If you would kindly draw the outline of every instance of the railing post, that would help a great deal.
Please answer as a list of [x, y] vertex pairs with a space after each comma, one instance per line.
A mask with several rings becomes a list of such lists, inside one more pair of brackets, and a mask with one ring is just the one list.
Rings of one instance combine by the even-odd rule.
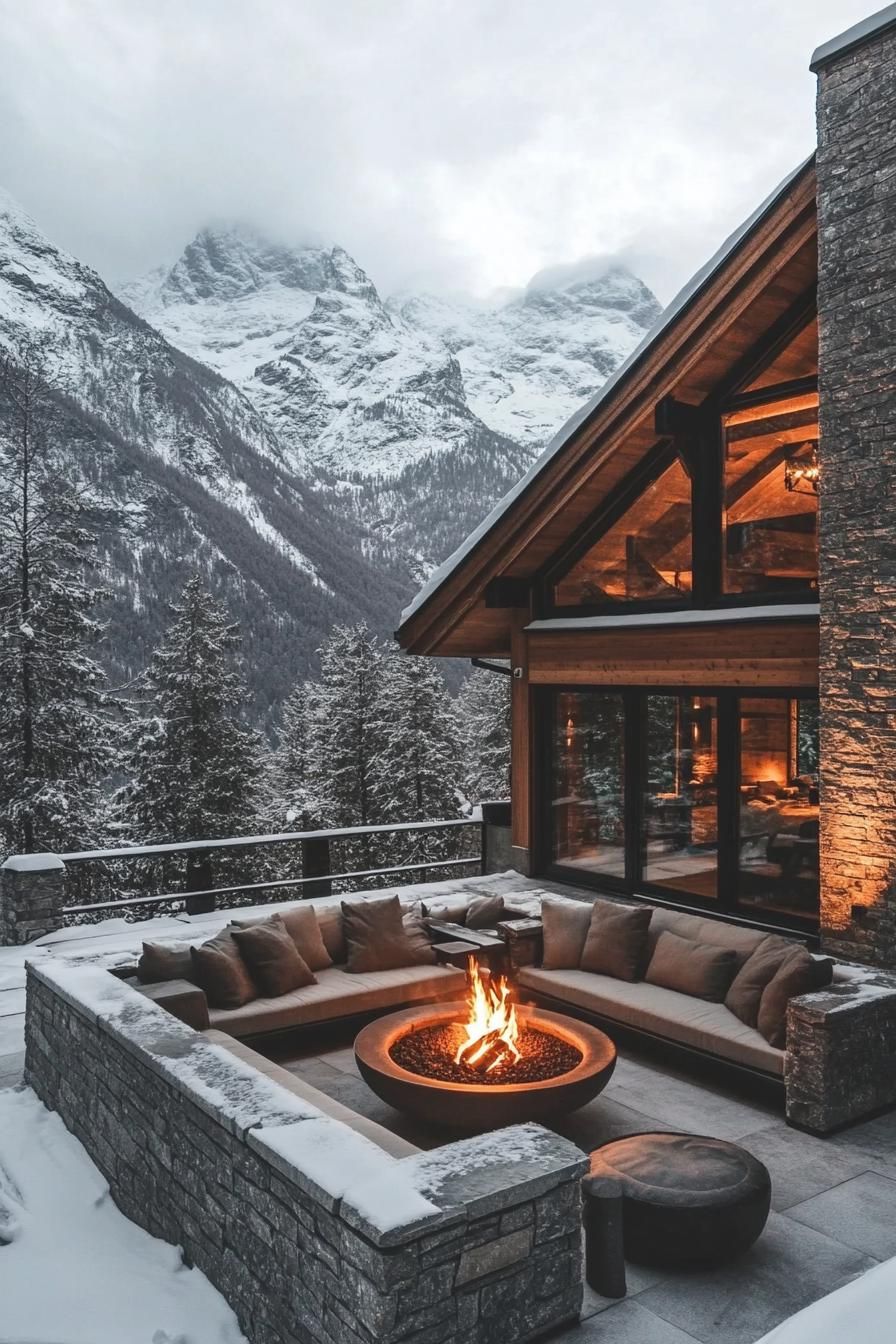
[[214, 892], [203, 895], [193, 895], [189, 893], [207, 892], [213, 881], [211, 857], [204, 853], [197, 855], [191, 853], [187, 860], [185, 883], [186, 898], [185, 903], [186, 914], [193, 915], [211, 913], [216, 909]]
[[482, 874], [506, 871], [512, 867], [511, 832], [511, 805], [509, 801], [486, 801], [481, 803], [482, 827]]
[[302, 870], [302, 878], [322, 878], [320, 881], [307, 882], [302, 889], [303, 898], [327, 896], [332, 895], [332, 883], [329, 878], [331, 871], [329, 839], [325, 836], [317, 836], [304, 839], [300, 842]]
[[64, 902], [64, 885], [65, 865], [59, 857], [51, 853], [12, 856], [5, 861], [0, 873], [0, 945], [8, 946], [25, 944], [63, 927], [62, 909]]

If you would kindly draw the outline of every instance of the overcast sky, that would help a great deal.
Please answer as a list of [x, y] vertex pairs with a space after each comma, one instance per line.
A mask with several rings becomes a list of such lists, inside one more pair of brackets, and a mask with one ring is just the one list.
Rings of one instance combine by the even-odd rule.
[[873, 0], [462, 0], [0, 0], [0, 183], [27, 207], [47, 234], [115, 281], [173, 259], [203, 222], [240, 217], [287, 239], [342, 243], [385, 292], [404, 287], [478, 291], [522, 285], [538, 270], [595, 254], [621, 254], [666, 301], [772, 187], [814, 147], [814, 78], [807, 69], [812, 49], [876, 8]]

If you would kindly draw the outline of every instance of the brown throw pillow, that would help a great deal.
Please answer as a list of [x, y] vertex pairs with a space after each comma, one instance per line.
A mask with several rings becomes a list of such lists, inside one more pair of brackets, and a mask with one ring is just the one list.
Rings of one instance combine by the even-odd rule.
[[465, 900], [451, 903], [437, 903], [433, 905], [422, 904], [423, 917], [443, 922], [465, 925], [467, 921], [468, 904]]
[[648, 983], [711, 1002], [722, 1002], [737, 971], [738, 957], [735, 950], [694, 942], [666, 930], [659, 937], [645, 977]]
[[791, 998], [822, 988], [832, 979], [833, 963], [828, 959], [814, 960], [804, 948], [796, 948], [782, 964], [763, 992], [760, 1002], [757, 1025], [760, 1032], [770, 1045], [783, 1050], [786, 1045], [786, 1030], [787, 1006]]
[[757, 1026], [760, 1002], [766, 986], [770, 983], [785, 960], [789, 958], [795, 949], [794, 943], [775, 935], [770, 935], [759, 944], [737, 973], [725, 997], [725, 1005], [743, 1023], [754, 1028]]
[[597, 899], [592, 906], [590, 921], [580, 963], [581, 969], [633, 982], [642, 978], [647, 961], [647, 937], [652, 911], [650, 906], [633, 906], [605, 900]]
[[346, 970], [351, 973], [374, 972], [414, 965], [412, 946], [402, 921], [402, 911], [399, 898], [394, 896], [382, 899], [342, 902], [343, 920], [347, 949]]
[[474, 929], [493, 928], [504, 916], [504, 901], [502, 896], [497, 895], [489, 896], [475, 896], [469, 903], [466, 909], [465, 926]]
[[192, 978], [205, 992], [210, 1006], [219, 1009], [236, 1009], [258, 997], [258, 991], [247, 966], [233, 937], [234, 925], [230, 925], [213, 938], [199, 946], [191, 947], [193, 973]]
[[155, 983], [179, 979], [190, 980], [194, 977], [189, 943], [166, 944], [144, 941], [142, 945], [142, 954], [137, 963], [137, 976], [141, 983]]
[[298, 906], [261, 919], [235, 921], [242, 930], [280, 921], [285, 927], [302, 959], [312, 971], [322, 970], [332, 966], [333, 962], [324, 942], [316, 914], [312, 906]]
[[345, 964], [347, 954], [344, 931], [341, 903], [316, 906], [315, 912], [323, 943], [332, 963], [338, 965]]
[[436, 964], [436, 955], [423, 919], [421, 903], [417, 902], [403, 912], [402, 923], [407, 937], [412, 960], [410, 964], [419, 965]]
[[276, 916], [248, 928], [234, 930], [233, 936], [256, 984], [264, 996], [277, 997], [316, 982], [316, 978], [299, 952], [283, 920]]
[[541, 906], [541, 914], [543, 929], [543, 969], [554, 970], [579, 968], [592, 916], [592, 905], [588, 902], [578, 902], [549, 898], [543, 898]]

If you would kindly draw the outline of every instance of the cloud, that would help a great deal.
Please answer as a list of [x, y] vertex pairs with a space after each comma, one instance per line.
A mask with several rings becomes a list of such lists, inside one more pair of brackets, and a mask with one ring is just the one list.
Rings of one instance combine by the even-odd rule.
[[4, 38], [0, 74], [0, 183], [16, 195], [50, 235], [112, 279], [130, 277], [174, 256], [209, 219], [244, 218], [284, 238], [339, 241], [382, 288], [491, 289], [522, 285], [538, 270], [601, 254], [630, 256], [665, 300], [813, 144], [814, 83], [807, 66], [812, 47], [864, 15], [868, 0], [725, 0], [550, 0], [182, 0], [33, 0], [0, 0]]

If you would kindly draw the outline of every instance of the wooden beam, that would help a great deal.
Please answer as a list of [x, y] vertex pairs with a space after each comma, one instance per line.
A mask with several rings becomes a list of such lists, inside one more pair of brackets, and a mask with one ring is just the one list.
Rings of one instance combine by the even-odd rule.
[[680, 435], [693, 435], [699, 433], [702, 423], [702, 414], [699, 406], [679, 401], [671, 394], [660, 400], [656, 405], [654, 413], [654, 427], [657, 434], [676, 437]]
[[532, 738], [533, 734], [529, 677], [528, 637], [525, 630], [527, 618], [524, 614], [514, 616], [511, 634], [511, 665], [514, 673], [511, 688], [511, 843], [514, 848], [529, 852], [531, 847], [531, 765], [533, 754]]
[[487, 583], [484, 590], [484, 603], [487, 608], [524, 608], [528, 610], [531, 586], [527, 580], [509, 576], [497, 576]]

